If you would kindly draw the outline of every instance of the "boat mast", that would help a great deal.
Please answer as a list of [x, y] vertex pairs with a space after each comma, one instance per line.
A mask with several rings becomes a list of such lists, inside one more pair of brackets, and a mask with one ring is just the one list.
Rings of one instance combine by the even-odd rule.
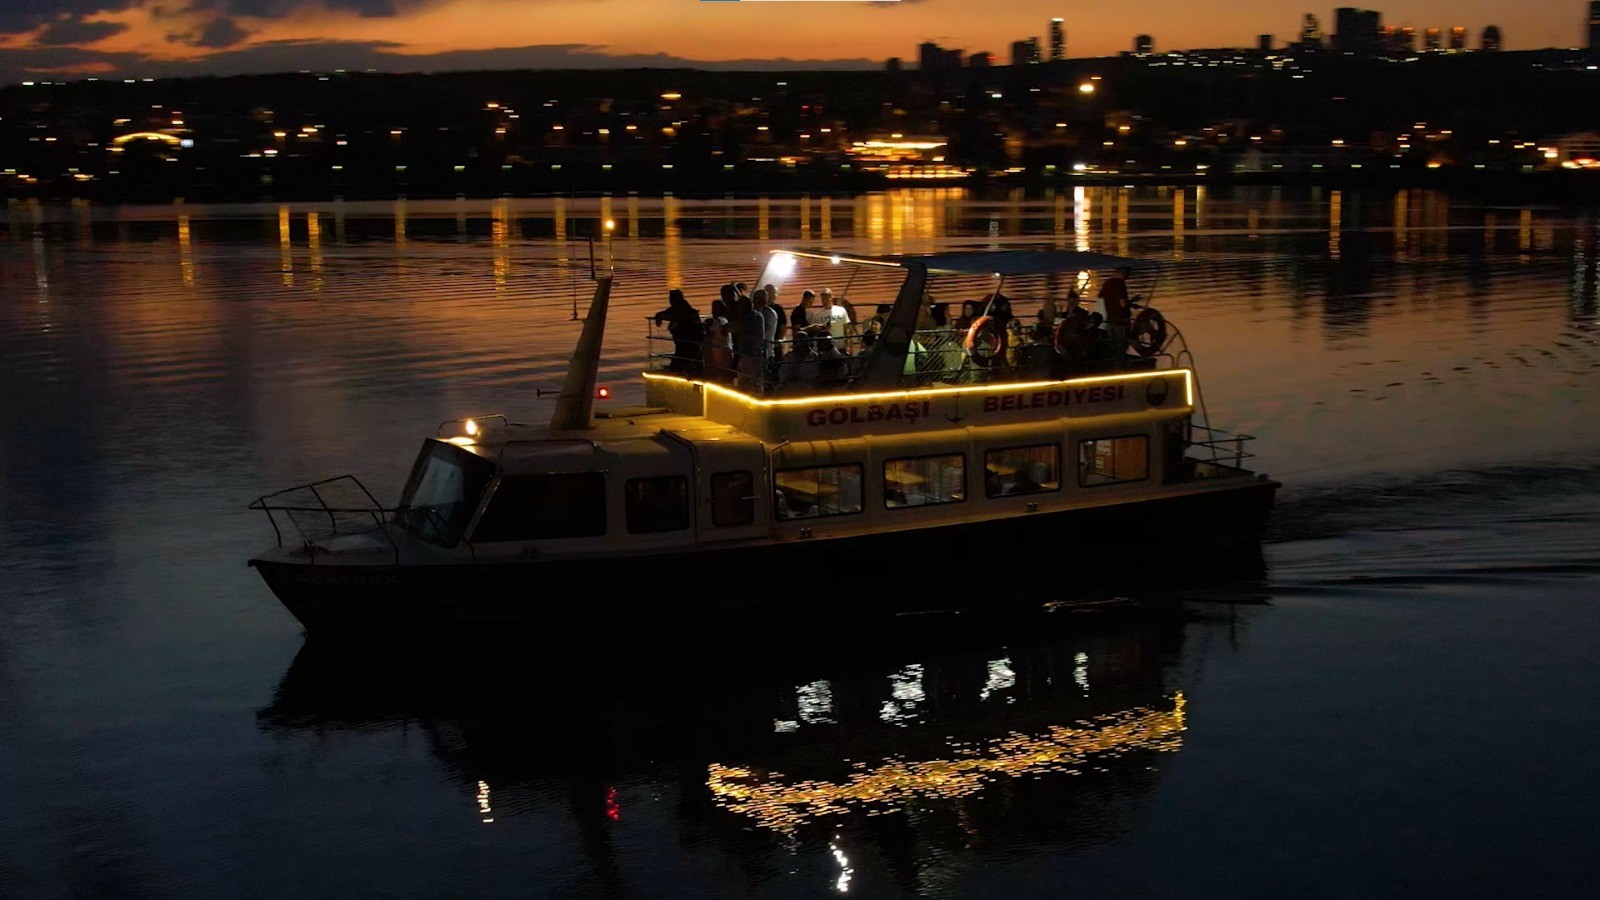
[[927, 267], [920, 263], [909, 262], [905, 264], [907, 276], [900, 288], [894, 305], [886, 321], [877, 347], [873, 352], [858, 383], [860, 390], [890, 390], [899, 387], [905, 363], [917, 324], [927, 282]]
[[550, 428], [555, 431], [587, 429], [593, 427], [592, 416], [596, 390], [598, 368], [613, 277], [611, 272], [596, 277], [596, 286], [587, 315], [550, 423]]

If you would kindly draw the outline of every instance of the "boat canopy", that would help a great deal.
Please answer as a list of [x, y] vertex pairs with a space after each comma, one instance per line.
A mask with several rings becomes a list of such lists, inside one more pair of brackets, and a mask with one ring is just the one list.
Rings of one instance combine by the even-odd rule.
[[893, 255], [869, 256], [838, 254], [815, 250], [780, 250], [773, 253], [847, 263], [900, 267], [921, 266], [931, 275], [993, 275], [1010, 276], [1043, 275], [1056, 273], [1151, 267], [1154, 262], [1090, 252], [1049, 249], [1013, 249], [960, 251], [920, 255]]

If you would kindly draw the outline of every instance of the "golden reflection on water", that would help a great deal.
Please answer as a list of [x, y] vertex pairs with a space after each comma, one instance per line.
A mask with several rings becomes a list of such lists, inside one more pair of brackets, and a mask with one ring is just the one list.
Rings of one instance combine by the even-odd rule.
[[1178, 260], [1184, 259], [1184, 245], [1186, 198], [1186, 190], [1178, 187], [1173, 193], [1172, 227], [1173, 237], [1173, 259]]
[[820, 238], [825, 244], [832, 240], [832, 200], [829, 196], [820, 199], [819, 210], [819, 223], [821, 231]]
[[874, 815], [905, 809], [913, 803], [969, 797], [999, 779], [1015, 779], [1046, 774], [1080, 774], [1093, 757], [1115, 757], [1134, 751], [1176, 752], [1181, 749], [1185, 720], [1185, 698], [1178, 692], [1169, 711], [1140, 706], [1030, 735], [1014, 732], [1001, 737], [964, 744], [950, 742], [948, 758], [910, 761], [894, 757], [855, 772], [843, 781], [813, 780], [783, 781], [783, 774], [715, 763], [708, 766], [707, 785], [717, 806], [751, 818], [758, 826], [788, 834], [821, 818], [860, 809]]
[[811, 199], [809, 195], [803, 195], [800, 200], [799, 213], [799, 234], [801, 242], [809, 242], [811, 233]]
[[182, 282], [186, 288], [193, 288], [195, 284], [195, 275], [191, 235], [190, 216], [185, 213], [180, 213], [178, 219], [177, 238], [178, 242], [180, 270]]
[[552, 226], [558, 265], [565, 266], [569, 261], [567, 218], [566, 198], [556, 197], [552, 199]]
[[676, 196], [666, 196], [663, 202], [663, 215], [664, 273], [667, 286], [676, 287], [683, 283], [682, 230], [679, 223], [680, 203]]
[[307, 213], [306, 219], [307, 229], [309, 266], [312, 277], [312, 290], [320, 292], [324, 286], [323, 255], [322, 251], [321, 226], [319, 215], [315, 211]]
[[493, 203], [491, 211], [491, 244], [493, 256], [493, 274], [496, 294], [504, 294], [511, 266], [509, 240], [509, 202], [504, 197]]
[[1342, 223], [1343, 217], [1343, 191], [1336, 190], [1331, 193], [1329, 205], [1329, 255], [1335, 260], [1339, 259], [1341, 254]]
[[758, 200], [757, 223], [757, 235], [759, 241], [769, 241], [771, 236], [770, 219], [770, 202], [768, 198], [763, 197]]
[[286, 287], [292, 287], [294, 282], [291, 234], [291, 217], [290, 208], [286, 203], [278, 207], [278, 222], [281, 283]]

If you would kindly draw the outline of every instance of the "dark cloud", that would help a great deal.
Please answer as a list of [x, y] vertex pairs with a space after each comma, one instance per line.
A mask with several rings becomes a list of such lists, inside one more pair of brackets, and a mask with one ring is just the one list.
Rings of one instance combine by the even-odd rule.
[[196, 46], [214, 49], [225, 49], [240, 43], [251, 34], [237, 25], [230, 17], [220, 17], [213, 20], [201, 30], [198, 36], [191, 42]]
[[84, 16], [100, 12], [120, 10], [132, 5], [135, 0], [0, 0], [0, 34], [13, 34], [31, 31], [40, 26], [58, 21], [64, 18], [79, 20]]
[[[308, 5], [308, 0], [201, 0], [195, 7], [219, 9], [237, 15], [259, 18], [282, 18], [297, 9]], [[394, 16], [401, 8], [420, 5], [428, 0], [351, 0], [324, 0], [322, 5], [333, 10], [354, 12], [363, 17], [376, 18]]]
[[[609, 54], [591, 46], [576, 44], [543, 45], [478, 51], [455, 51], [425, 55], [402, 55], [400, 45], [382, 42], [316, 42], [280, 41], [223, 51], [195, 61], [159, 61], [128, 53], [104, 53], [74, 48], [33, 48], [0, 52], [0, 84], [39, 79], [43, 73], [90, 66], [112, 66], [102, 77], [186, 77], [343, 69], [355, 71], [424, 72], [460, 70], [686, 68], [731, 71], [779, 71], [877, 68], [881, 62], [867, 59], [815, 59], [761, 58], [708, 62], [664, 54]], [[49, 77], [66, 81], [73, 76], [58, 74]]]
[[91, 43], [127, 30], [128, 26], [120, 23], [102, 22], [87, 22], [74, 18], [65, 18], [50, 22], [37, 40], [38, 44], [44, 46], [76, 45]]

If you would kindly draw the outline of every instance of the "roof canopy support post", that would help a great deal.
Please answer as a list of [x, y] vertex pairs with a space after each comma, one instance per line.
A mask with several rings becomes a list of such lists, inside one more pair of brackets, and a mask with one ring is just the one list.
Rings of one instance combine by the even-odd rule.
[[598, 368], [613, 277], [607, 274], [596, 279], [595, 290], [587, 315], [550, 423], [550, 429], [557, 431], [584, 429], [592, 427], [592, 415], [596, 389]]
[[919, 263], [909, 263], [905, 265], [907, 277], [902, 284], [878, 342], [858, 383], [859, 388], [867, 390], [888, 390], [898, 387], [918, 320], [927, 282], [927, 268]]

